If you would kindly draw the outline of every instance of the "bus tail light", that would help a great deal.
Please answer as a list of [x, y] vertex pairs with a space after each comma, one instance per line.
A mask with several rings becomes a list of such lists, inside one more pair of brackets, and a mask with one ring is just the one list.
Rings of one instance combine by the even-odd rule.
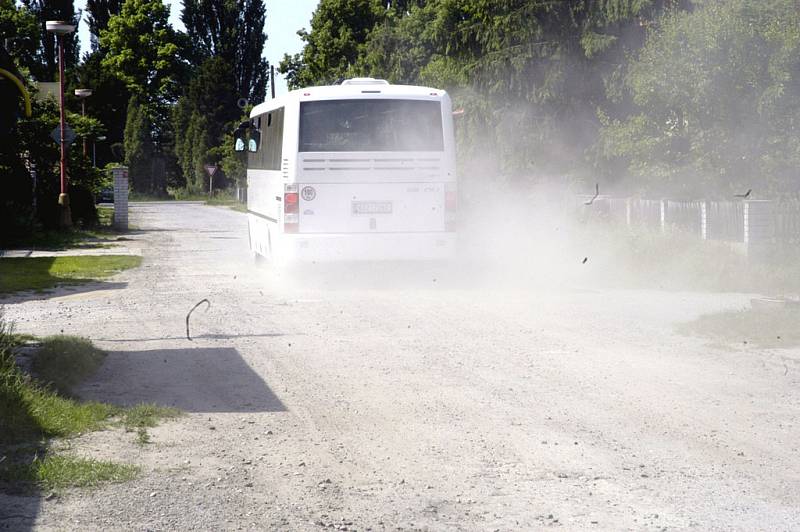
[[294, 184], [286, 184], [284, 192], [284, 233], [297, 233], [299, 228], [299, 204], [298, 185]]
[[447, 183], [445, 186], [445, 230], [451, 232], [456, 230], [456, 225], [458, 205], [458, 196], [455, 183]]

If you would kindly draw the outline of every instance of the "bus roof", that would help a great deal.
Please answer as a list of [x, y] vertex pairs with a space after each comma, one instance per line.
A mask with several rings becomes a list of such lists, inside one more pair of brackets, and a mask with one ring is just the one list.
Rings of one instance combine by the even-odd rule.
[[438, 100], [446, 96], [446, 91], [428, 87], [388, 84], [379, 80], [371, 80], [375, 83], [359, 82], [341, 85], [317, 86], [294, 90], [273, 99], [268, 100], [254, 107], [250, 116], [254, 117], [266, 112], [280, 107], [293, 100], [308, 101], [356, 98], [382, 98], [391, 97], [396, 98], [427, 99]]

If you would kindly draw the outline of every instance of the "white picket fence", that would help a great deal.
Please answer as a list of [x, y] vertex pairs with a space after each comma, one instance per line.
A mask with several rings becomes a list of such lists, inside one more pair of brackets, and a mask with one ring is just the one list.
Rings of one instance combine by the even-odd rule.
[[800, 243], [800, 200], [785, 200], [779, 201], [763, 200], [718, 201], [621, 198], [599, 196], [586, 205], [592, 196], [578, 196], [575, 207], [581, 219], [599, 219], [633, 228], [641, 228], [662, 231], [679, 231], [696, 235], [703, 239], [742, 243], [750, 245], [763, 242], [785, 242]]

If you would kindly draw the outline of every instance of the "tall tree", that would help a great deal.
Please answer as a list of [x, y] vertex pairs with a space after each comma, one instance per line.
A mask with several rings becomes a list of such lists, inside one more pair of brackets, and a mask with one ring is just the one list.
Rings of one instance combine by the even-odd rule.
[[99, 43], [101, 31], [107, 29], [109, 20], [114, 16], [120, 13], [124, 0], [87, 0], [86, 5], [87, 17], [91, 39], [92, 49], [97, 50]]
[[212, 57], [205, 61], [189, 84], [185, 96], [181, 98], [173, 113], [176, 153], [187, 187], [196, 191], [206, 190], [205, 184], [208, 177], [203, 166], [210, 163], [219, 164], [232, 144], [224, 139], [226, 132], [231, 131], [241, 112], [236, 105], [236, 94], [233, 89], [233, 81], [229, 75], [229, 66], [222, 57]]
[[74, 69], [73, 76], [76, 87], [87, 87], [93, 90], [93, 95], [84, 101], [87, 114], [100, 120], [105, 126], [107, 138], [102, 142], [96, 142], [94, 147], [97, 157], [97, 164], [101, 167], [112, 161], [122, 162], [112, 154], [111, 146], [123, 142], [127, 110], [130, 93], [125, 83], [102, 66], [103, 54], [98, 50], [85, 57], [82, 63]]
[[126, 0], [120, 13], [110, 18], [107, 29], [101, 31], [101, 45], [107, 52], [102, 62], [103, 66], [127, 84], [129, 90], [146, 104], [157, 106], [175, 101], [186, 64], [182, 59], [181, 38], [168, 22], [169, 12], [165, 4], [160, 0]]
[[152, 193], [157, 191], [153, 181], [152, 166], [156, 149], [151, 134], [152, 126], [147, 107], [138, 96], [134, 96], [130, 99], [127, 111], [127, 117], [124, 134], [124, 140], [125, 162], [129, 169], [132, 190], [143, 193]]
[[266, 12], [263, 0], [185, 0], [181, 18], [191, 43], [197, 56], [197, 64], [210, 57], [221, 57], [233, 70], [233, 75], [235, 94], [252, 102], [259, 102], [264, 99], [267, 85], [267, 61], [262, 56], [267, 37], [264, 31]]
[[600, 142], [604, 155], [625, 160], [630, 175], [643, 186], [662, 193], [694, 195], [723, 192], [728, 197], [734, 190], [751, 188], [764, 192], [800, 194], [800, 36], [800, 13], [795, 0], [728, 0], [705, 3], [692, 12], [671, 12], [652, 33], [642, 51], [633, 59], [623, 85], [635, 104], [630, 114], [622, 119], [606, 118]]
[[[31, 66], [31, 73], [38, 81], [53, 81], [57, 78], [58, 70], [58, 52], [56, 36], [46, 31], [46, 22], [52, 20], [64, 21], [76, 25], [76, 30], [80, 19], [80, 13], [75, 11], [73, 0], [22, 0], [22, 4], [36, 17], [40, 30], [40, 42], [36, 55], [36, 61]], [[70, 68], [78, 63], [79, 47], [77, 31], [69, 35], [63, 36], [65, 67]]]
[[[135, 116], [128, 116], [125, 132], [126, 158], [129, 162], [131, 178], [138, 190], [164, 195], [169, 176], [164, 172], [175, 166], [170, 158], [174, 156], [173, 135], [169, 118], [170, 108], [176, 101], [181, 85], [185, 80], [189, 67], [184, 59], [185, 39], [172, 28], [168, 21], [168, 9], [161, 0], [126, 0], [119, 14], [110, 18], [107, 29], [101, 31], [100, 48], [105, 54], [101, 62], [102, 67], [124, 82], [133, 97], [127, 111], [135, 111]], [[138, 147], [133, 152], [129, 151], [131, 146]]]
[[280, 65], [280, 72], [285, 74], [291, 87], [296, 88], [322, 83], [332, 83], [339, 79], [359, 74], [358, 65], [362, 56], [366, 53], [366, 44], [368, 36], [384, 18], [386, 11], [385, 3], [381, 0], [321, 0], [311, 19], [311, 31], [299, 30], [298, 34], [305, 43], [302, 53], [293, 56], [285, 55]]
[[0, 45], [4, 45], [5, 49], [19, 68], [31, 69], [36, 61], [36, 55], [39, 44], [39, 27], [35, 15], [26, 7], [17, 5], [15, 0], [0, 0], [0, 36], [3, 40]]

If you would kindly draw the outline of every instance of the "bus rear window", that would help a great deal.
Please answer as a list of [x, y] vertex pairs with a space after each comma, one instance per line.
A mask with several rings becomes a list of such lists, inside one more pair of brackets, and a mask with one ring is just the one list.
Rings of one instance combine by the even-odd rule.
[[300, 131], [299, 152], [398, 151], [443, 151], [443, 140], [441, 106], [437, 101], [386, 99], [361, 99], [302, 102], [300, 110]]

